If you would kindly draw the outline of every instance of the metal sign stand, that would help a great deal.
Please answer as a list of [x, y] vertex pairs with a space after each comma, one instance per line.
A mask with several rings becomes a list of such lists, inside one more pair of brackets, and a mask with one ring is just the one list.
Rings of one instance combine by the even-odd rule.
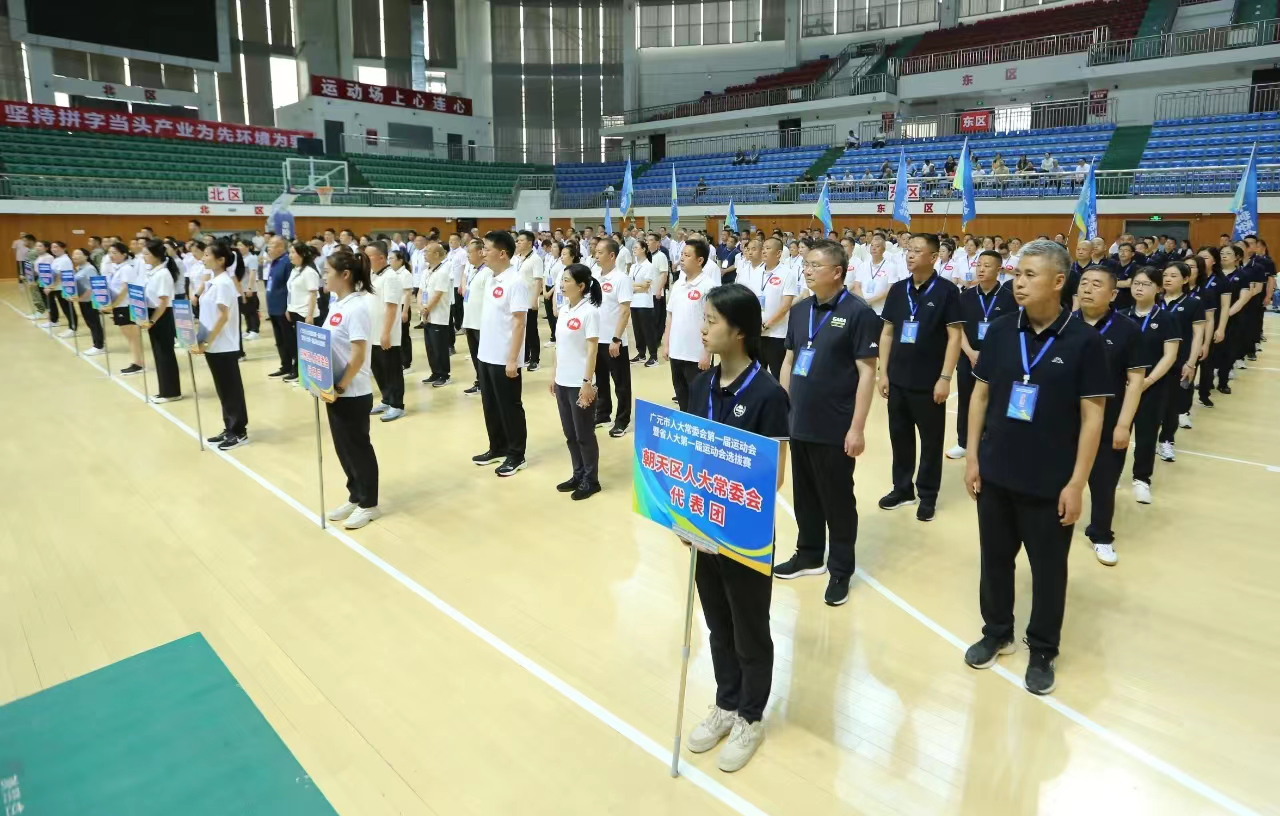
[[195, 407], [197, 426], [197, 436], [200, 450], [203, 451], [205, 447], [199, 404], [199, 397], [195, 374], [193, 356], [188, 347], [187, 354], [192, 385], [192, 394]]
[[319, 496], [319, 517], [322, 530], [327, 528], [327, 521], [325, 508], [322, 442], [319, 405], [321, 401], [319, 397], [313, 394], [316, 437], [317, 465]]
[[103, 347], [106, 376], [110, 379], [112, 378], [109, 348], [109, 343], [106, 339], [106, 324], [103, 310], [99, 309], [99, 319], [103, 324]]
[[143, 355], [144, 361], [142, 366], [143, 390], [144, 403], [150, 403], [151, 401], [147, 379], [146, 356], [146, 347], [149, 341], [149, 330], [144, 328], [140, 325], [138, 325], [140, 336], [140, 343], [143, 347]]
[[[72, 332], [74, 351], [77, 358], [81, 356], [78, 343], [78, 321], [69, 326]], [[70, 322], [72, 313], [68, 310], [68, 317]], [[64, 297], [64, 304], [66, 301]]]
[[679, 767], [688, 665], [691, 651], [691, 634], [694, 610], [696, 565], [698, 548], [689, 544], [690, 559], [686, 610], [683, 637], [681, 673], [678, 694], [678, 704], [670, 774], [674, 778], [679, 776]]

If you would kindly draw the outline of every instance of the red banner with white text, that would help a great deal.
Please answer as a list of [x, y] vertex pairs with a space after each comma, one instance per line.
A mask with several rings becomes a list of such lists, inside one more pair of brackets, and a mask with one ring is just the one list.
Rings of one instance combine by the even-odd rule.
[[311, 92], [315, 96], [339, 100], [380, 104], [429, 112], [468, 116], [472, 116], [472, 99], [395, 87], [374, 85], [338, 78], [313, 75]]
[[992, 110], [978, 110], [965, 112], [960, 115], [959, 131], [963, 133], [984, 132], [991, 130], [993, 114]]
[[296, 149], [298, 139], [312, 136], [309, 132], [224, 123], [157, 115], [114, 112], [7, 101], [0, 103], [0, 126], [179, 139], [212, 143]]

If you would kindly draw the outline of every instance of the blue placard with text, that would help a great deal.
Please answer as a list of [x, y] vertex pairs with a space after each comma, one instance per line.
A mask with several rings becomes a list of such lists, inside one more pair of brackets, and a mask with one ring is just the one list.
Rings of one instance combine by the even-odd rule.
[[197, 341], [197, 333], [190, 300], [174, 300], [173, 309], [177, 338], [182, 346], [189, 349], [195, 346]]
[[149, 312], [146, 301], [145, 286], [140, 284], [128, 284], [128, 297], [131, 319], [136, 323], [141, 323], [149, 320]]
[[773, 568], [774, 524], [779, 446], [777, 441], [655, 403], [636, 401], [635, 456], [633, 463], [633, 508], [636, 513], [672, 530], [680, 537], [724, 555], [768, 576]]
[[297, 336], [299, 380], [303, 388], [325, 401], [331, 401], [335, 398], [332, 344], [331, 333], [326, 329], [299, 320], [296, 324]]
[[60, 273], [60, 279], [61, 291], [65, 299], [74, 301], [77, 297], [77, 288], [74, 271], [65, 270]]
[[47, 288], [52, 286], [54, 282], [54, 274], [51, 264], [47, 263], [38, 263], [37, 269], [39, 285], [43, 288]]
[[96, 275], [90, 277], [89, 281], [93, 302], [96, 308], [100, 309], [104, 309], [110, 305], [112, 301], [112, 297], [110, 292], [107, 278], [104, 276]]

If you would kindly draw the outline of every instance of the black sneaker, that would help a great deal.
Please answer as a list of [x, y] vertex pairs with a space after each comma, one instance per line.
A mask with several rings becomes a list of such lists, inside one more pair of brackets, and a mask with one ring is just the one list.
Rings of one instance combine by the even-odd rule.
[[504, 457], [491, 451], [487, 451], [483, 453], [472, 457], [473, 463], [479, 466], [487, 466], [502, 461]]
[[774, 565], [773, 574], [775, 578], [787, 580], [810, 575], [820, 575], [827, 571], [826, 565], [820, 563], [815, 566], [806, 566], [799, 561], [799, 555], [795, 555], [785, 563]]
[[496, 474], [500, 477], [507, 477], [515, 475], [519, 471], [525, 469], [528, 463], [524, 459], [517, 461], [513, 461], [507, 458], [496, 470]]
[[477, 383], [462, 392], [467, 395], [475, 395], [480, 393], [480, 387]]
[[601, 487], [599, 483], [589, 483], [584, 481], [575, 489], [571, 495], [571, 499], [575, 501], [584, 500], [601, 491]]
[[920, 500], [916, 515], [917, 520], [924, 522], [928, 522], [933, 520], [935, 515], [936, 509], [935, 503], [931, 501]]
[[1016, 649], [1012, 640], [1002, 641], [990, 636], [984, 636], [981, 640], [969, 647], [966, 651], [964, 657], [966, 664], [975, 669], [986, 669], [992, 666], [1000, 655], [1012, 654]]
[[281, 377], [281, 380], [285, 382], [294, 382], [299, 379], [299, 375], [295, 372], [291, 371]]
[[1257, 358], [1256, 354], [1248, 354], [1246, 357], [1247, 360], [1252, 362], [1256, 362]]
[[1220, 386], [1217, 390], [1220, 394], [1230, 395], [1232, 392], [1231, 388], [1229, 385]]
[[208, 444], [216, 445], [224, 441], [227, 437], [227, 433], [224, 431], [212, 437], [205, 439]]
[[571, 476], [569, 479], [556, 485], [556, 491], [563, 493], [567, 493], [574, 492], [578, 487], [582, 480]]
[[434, 375], [428, 377], [421, 380], [422, 384], [429, 384], [434, 385], [437, 379], [438, 378]]
[[595, 427], [599, 428], [610, 424], [611, 420], [607, 415], [602, 417], [596, 417], [594, 423]]
[[630, 358], [629, 363], [631, 364], [635, 364], [643, 362], [645, 358], [643, 354], [638, 354], [632, 358]]
[[830, 606], [837, 606], [842, 605], [847, 602], [848, 598], [850, 577], [837, 577], [833, 575], [830, 579], [824, 598], [825, 603]]
[[881, 509], [888, 510], [913, 504], [917, 501], [913, 491], [901, 491], [893, 490], [879, 500], [878, 505]]
[[143, 371], [143, 367], [136, 364], [132, 364], [127, 367], [122, 369], [118, 372], [123, 376], [127, 376], [139, 374]]
[[1025, 688], [1030, 692], [1037, 695], [1048, 695], [1056, 688], [1054, 665], [1054, 659], [1046, 652], [1039, 650], [1032, 650], [1027, 670], [1025, 676]]
[[234, 436], [228, 435], [218, 446], [219, 451], [227, 451], [250, 443], [246, 435], [242, 436]]
[[531, 373], [539, 370], [540, 366], [538, 362], [532, 362], [527, 367], [527, 371]]
[[290, 373], [289, 369], [282, 367], [273, 372], [268, 374], [269, 377], [274, 378], [282, 377]]
[[451, 378], [448, 375], [437, 378], [432, 384], [433, 387], [442, 387], [447, 385], [451, 382]]
[[615, 423], [609, 432], [609, 436], [613, 438], [619, 438], [625, 435], [628, 431], [629, 426], [627, 425]]
[[649, 367], [655, 367], [658, 365], [658, 361], [654, 358], [650, 358], [644, 363], [644, 367], [648, 368]]
[[1215, 406], [1211, 399], [1207, 397], [1203, 397], [1199, 399], [1199, 403], [1202, 407], [1207, 408], [1214, 408]]

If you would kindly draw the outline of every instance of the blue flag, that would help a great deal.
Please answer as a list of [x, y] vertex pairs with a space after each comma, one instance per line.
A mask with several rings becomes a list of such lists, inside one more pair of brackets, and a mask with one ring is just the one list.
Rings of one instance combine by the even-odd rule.
[[632, 213], [634, 193], [633, 189], [632, 168], [630, 156], [628, 157], [621, 191], [620, 208], [624, 219], [630, 218]]
[[734, 231], [738, 231], [738, 222], [732, 198], [731, 198], [725, 223], [726, 228]]
[[827, 182], [825, 179], [813, 214], [824, 226], [824, 230], [827, 234], [833, 230], [831, 213]]
[[897, 174], [894, 201], [893, 218], [909, 226], [911, 218], [908, 205], [908, 170], [905, 155], [905, 147], [901, 151]]
[[672, 169], [671, 192], [671, 201], [670, 230], [674, 232], [678, 227], [679, 223], [678, 212], [678, 190], [676, 178], [676, 170], [673, 162]]
[[1232, 234], [1232, 240], [1239, 240], [1250, 234], [1256, 234], [1258, 221], [1258, 188], [1256, 154], [1258, 145], [1255, 141], [1248, 164], [1240, 181], [1232, 201], [1232, 208], [1235, 218]]
[[604, 229], [606, 233], [611, 235], [613, 233], [613, 229], [611, 216], [610, 197], [606, 195], [605, 204]]
[[967, 137], [962, 148], [952, 186], [961, 192], [962, 202], [962, 230], [970, 222], [976, 218], [976, 209], [974, 197], [974, 187], [971, 158], [968, 152]]
[[1073, 219], [1076, 227], [1084, 238], [1091, 239], [1098, 236], [1095, 170], [1095, 163], [1091, 163], [1088, 168], [1086, 178], [1081, 189]]

